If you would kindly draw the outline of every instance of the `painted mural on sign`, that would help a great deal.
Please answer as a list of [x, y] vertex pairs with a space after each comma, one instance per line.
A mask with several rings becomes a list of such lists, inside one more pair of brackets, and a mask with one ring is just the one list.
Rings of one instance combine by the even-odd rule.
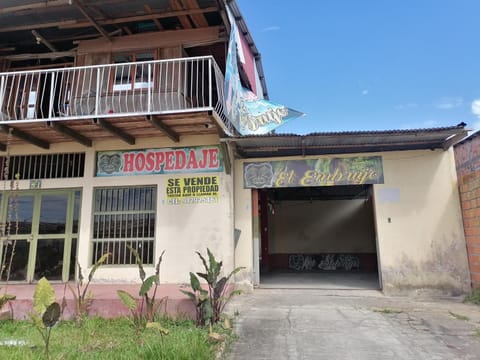
[[124, 151], [111, 151], [97, 152], [97, 157], [96, 176], [117, 176], [140, 175], [187, 173], [210, 172], [219, 172], [223, 171], [223, 164], [219, 146], [198, 146], [200, 147], [180, 148], [170, 148]]
[[199, 204], [205, 204], [218, 203], [219, 197], [219, 176], [196, 176], [194, 177], [181, 177], [169, 178], [167, 181], [166, 192], [167, 204], [170, 205]]
[[301, 160], [285, 160], [249, 163], [244, 163], [244, 188], [270, 188], [293, 187], [328, 186], [336, 185], [373, 184], [379, 184], [384, 183], [382, 159], [380, 156], [368, 156], [364, 157], [358, 157], [336, 158], [338, 157]]

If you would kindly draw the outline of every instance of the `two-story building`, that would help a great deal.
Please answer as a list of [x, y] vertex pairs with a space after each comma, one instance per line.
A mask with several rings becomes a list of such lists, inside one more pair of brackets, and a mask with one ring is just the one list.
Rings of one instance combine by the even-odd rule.
[[201, 264], [195, 253], [210, 248], [229, 270], [239, 265], [246, 268], [235, 280], [247, 287], [269, 283], [279, 273], [286, 273], [302, 286], [301, 273], [314, 274], [308, 281], [321, 281], [328, 274], [370, 273], [369, 286], [387, 290], [429, 288], [461, 292], [469, 289], [468, 270], [452, 146], [467, 134], [464, 125], [432, 129], [286, 135], [270, 134], [272, 129], [295, 111], [269, 103], [259, 54], [234, 0], [48, 0], [3, 0], [0, 15], [0, 145], [3, 173], [0, 216], [4, 227], [2, 256], [9, 256], [16, 242], [9, 282], [30, 283], [45, 275], [49, 280], [65, 282], [76, 278], [76, 260], [85, 270], [108, 251], [111, 256], [95, 275], [97, 281], [115, 283], [139, 281], [130, 246], [138, 251], [146, 267], [152, 270], [161, 252], [166, 250], [162, 267], [162, 282], [177, 284], [188, 282], [188, 271], [199, 271]]

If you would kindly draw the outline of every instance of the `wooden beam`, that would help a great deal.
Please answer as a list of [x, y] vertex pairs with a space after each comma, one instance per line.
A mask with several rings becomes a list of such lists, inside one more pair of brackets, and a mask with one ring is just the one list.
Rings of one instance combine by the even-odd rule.
[[[192, 28], [192, 25], [187, 15], [180, 15], [178, 16], [177, 16], [181, 24], [184, 29], [188, 29]], [[174, 10], [184, 10], [183, 5], [178, 2], [178, 0], [170, 0], [169, 3], [170, 3], [170, 7]]]
[[[160, 22], [157, 18], [153, 18], [152, 20], [155, 24], [157, 26], [158, 30], [164, 30], [164, 29]], [[147, 3], [146, 5], [145, 3], [144, 8], [147, 14], [152, 14], [153, 12], [152, 8]]]
[[71, 129], [64, 125], [57, 122], [52, 121], [48, 121], [46, 126], [48, 126], [60, 133], [87, 147], [91, 147], [92, 145], [92, 140]]
[[[199, 13], [201, 14], [191, 14], [190, 16], [196, 27], [207, 27], [208, 23], [203, 13]], [[198, 9], [200, 8], [198, 4], [197, 0], [182, 0], [188, 9]]]
[[[158, 19], [165, 18], [178, 17], [184, 15], [199, 14], [215, 12], [219, 10], [218, 7], [208, 7], [201, 9], [183, 10], [169, 11], [165, 11], [155, 12], [151, 14], [140, 15], [110, 19], [98, 19], [96, 20], [98, 24], [103, 26], [108, 25], [127, 23], [140, 21]], [[82, 21], [74, 21], [76, 20], [63, 24], [65, 25], [58, 25], [58, 27], [62, 29], [69, 28], [77, 28], [88, 27], [92, 25], [88, 22]], [[0, 32], [5, 30], [0, 28]]]
[[36, 39], [37, 43], [42, 43], [47, 47], [49, 48], [51, 52], [58, 52], [58, 51], [51, 43], [35, 30], [32, 30], [31, 32]]
[[72, 0], [75, 5], [80, 11], [89, 21], [97, 30], [103, 37], [110, 41], [111, 41], [111, 39], [109, 35], [97, 22], [88, 12], [81, 0]]
[[228, 175], [232, 174], [231, 173], [232, 163], [228, 146], [229, 145], [225, 142], [221, 141], [220, 144], [220, 149], [223, 157], [225, 169], [225, 173]]
[[[18, 61], [36, 59], [54, 59], [58, 58], [69, 57], [74, 58], [77, 52], [73, 51], [64, 51], [62, 52], [52, 52], [48, 53], [30, 54], [24, 54], [8, 55], [0, 56], [1, 59], [5, 59], [13, 61]], [[58, 65], [57, 63], [57, 67], [59, 67]]]
[[131, 145], [135, 145], [135, 137], [129, 134], [123, 130], [117, 127], [116, 127], [107, 121], [102, 119], [93, 119], [92, 122], [107, 131], [116, 136], [125, 142]]
[[150, 115], [148, 115], [149, 116], [146, 116], [147, 121], [148, 121], [157, 128], [161, 130], [168, 137], [173, 141], [175, 142], [179, 142], [180, 140], [179, 134], [178, 134], [160, 120]]
[[50, 0], [46, 1], [38, 2], [22, 5], [7, 7], [0, 8], [0, 14], [17, 13], [21, 11], [30, 10], [36, 10], [57, 7], [71, 4], [69, 0]]
[[[0, 27], [0, 32], [10, 32], [26, 30], [38, 29], [56, 27], [61, 27], [63, 26], [76, 24], [78, 22], [75, 20], [66, 20], [64, 21], [59, 21], [43, 23], [34, 24], [18, 25], [6, 27], [1, 27], [1, 24]], [[85, 26], [81, 26], [84, 27], [92, 26], [87, 22]]]
[[27, 133], [23, 131], [10, 127], [6, 125], [0, 125], [0, 130], [7, 134], [11, 132], [12, 136], [13, 136], [20, 139], [30, 143], [44, 149], [49, 149], [51, 145], [47, 142], [41, 139]]
[[215, 42], [226, 40], [220, 36], [221, 27], [209, 27], [205, 28], [182, 30], [167, 30], [162, 32], [160, 37], [158, 32], [152, 32], [112, 38], [111, 43], [102, 38], [84, 41], [79, 43], [77, 50], [78, 54], [85, 54], [99, 52], [112, 52], [133, 51], [137, 49], [143, 49], [147, 43], [150, 48], [159, 48], [180, 46], [188, 47], [193, 44]]

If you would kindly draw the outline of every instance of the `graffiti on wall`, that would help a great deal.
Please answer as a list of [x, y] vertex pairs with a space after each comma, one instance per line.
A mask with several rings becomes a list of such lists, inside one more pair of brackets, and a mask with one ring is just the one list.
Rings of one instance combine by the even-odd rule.
[[329, 270], [347, 270], [345, 271], [358, 270], [360, 267], [360, 260], [358, 256], [347, 254], [330, 254], [314, 255], [294, 254], [290, 254], [288, 260], [288, 265], [290, 269], [297, 271]]

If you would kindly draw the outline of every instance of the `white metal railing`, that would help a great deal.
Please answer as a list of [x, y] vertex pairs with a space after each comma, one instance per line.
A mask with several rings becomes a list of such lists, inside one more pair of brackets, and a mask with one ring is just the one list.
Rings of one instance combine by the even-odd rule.
[[212, 56], [163, 60], [52, 69], [0, 73], [0, 124], [27, 122], [119, 117], [141, 115], [175, 113], [211, 110], [217, 112], [227, 129], [232, 128], [223, 114], [224, 104], [224, 76]]

